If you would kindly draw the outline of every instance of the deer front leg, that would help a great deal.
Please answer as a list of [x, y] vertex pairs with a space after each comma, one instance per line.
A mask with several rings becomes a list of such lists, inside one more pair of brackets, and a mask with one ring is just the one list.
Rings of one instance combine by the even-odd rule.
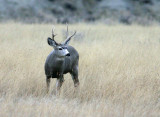
[[64, 81], [63, 75], [62, 77], [58, 78], [57, 77], [56, 88], [56, 96], [59, 96], [60, 94], [60, 90], [62, 85]]

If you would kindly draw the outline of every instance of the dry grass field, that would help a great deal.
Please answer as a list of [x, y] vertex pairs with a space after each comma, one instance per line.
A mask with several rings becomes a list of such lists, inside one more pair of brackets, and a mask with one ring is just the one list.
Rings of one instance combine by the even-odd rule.
[[[46, 87], [44, 69], [44, 63], [47, 56], [52, 49], [47, 43], [47, 37], [51, 35], [52, 24], [35, 24], [31, 25], [15, 23], [9, 23], [7, 24], [0, 24], [0, 117], [78, 117], [160, 117], [160, 27], [156, 26], [152, 26], [144, 27], [135, 25], [129, 26], [119, 25], [111, 26], [99, 24], [95, 25], [80, 24], [74, 25], [69, 25], [69, 30], [72, 31], [77, 30], [77, 36], [71, 41], [70, 45], [74, 46], [78, 51], [80, 55], [79, 68], [79, 75], [80, 85], [78, 94], [74, 94], [74, 86], [70, 74], [65, 75], [65, 81], [62, 88], [60, 97], [56, 97], [54, 93], [55, 91], [55, 84], [56, 80], [52, 78], [51, 86], [49, 94], [46, 94]], [[58, 34], [55, 39], [60, 43], [63, 39], [63, 34], [67, 26], [57, 24], [55, 32]]]

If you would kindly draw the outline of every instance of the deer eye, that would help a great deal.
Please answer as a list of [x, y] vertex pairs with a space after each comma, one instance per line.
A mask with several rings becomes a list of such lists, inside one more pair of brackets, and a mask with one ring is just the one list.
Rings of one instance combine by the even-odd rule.
[[62, 48], [59, 48], [59, 50], [62, 50]]

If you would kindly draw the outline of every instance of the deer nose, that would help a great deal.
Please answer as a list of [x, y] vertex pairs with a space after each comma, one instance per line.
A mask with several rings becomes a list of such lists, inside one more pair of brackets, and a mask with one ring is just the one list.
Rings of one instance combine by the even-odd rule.
[[69, 53], [67, 54], [66, 55], [66, 56], [70, 56], [70, 53]]

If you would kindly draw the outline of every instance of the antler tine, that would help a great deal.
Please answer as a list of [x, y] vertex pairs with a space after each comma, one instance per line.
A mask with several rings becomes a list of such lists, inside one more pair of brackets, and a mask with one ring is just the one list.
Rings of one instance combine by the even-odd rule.
[[65, 43], [68, 43], [72, 37], [76, 34], [76, 30], [74, 33], [75, 34], [73, 34], [69, 37], [66, 39]]
[[67, 36], [69, 35], [68, 32], [69, 34], [68, 29], [68, 24], [66, 22], [67, 27], [66, 38], [66, 39], [63, 44], [68, 44], [71, 39], [76, 33], [76, 30], [71, 36]]
[[68, 36], [68, 39], [72, 37], [76, 34], [76, 30], [69, 38]]
[[57, 35], [55, 34], [54, 33], [54, 26], [52, 29], [52, 38], [54, 41], [54, 37]]
[[68, 24], [66, 22], [67, 27], [66, 38], [68, 38]]

